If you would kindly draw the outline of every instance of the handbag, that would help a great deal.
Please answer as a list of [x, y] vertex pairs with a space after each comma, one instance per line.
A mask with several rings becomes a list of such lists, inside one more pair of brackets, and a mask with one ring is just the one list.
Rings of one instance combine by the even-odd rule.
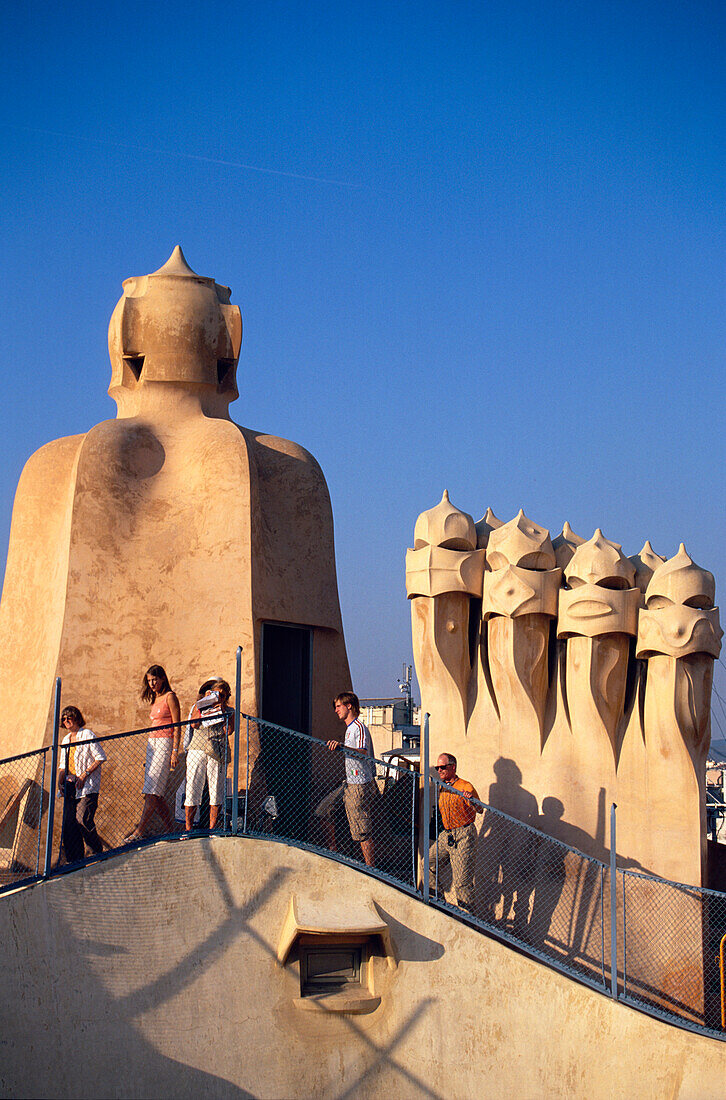
[[222, 764], [225, 758], [227, 749], [227, 718], [224, 716], [210, 726], [204, 751], [206, 755]]

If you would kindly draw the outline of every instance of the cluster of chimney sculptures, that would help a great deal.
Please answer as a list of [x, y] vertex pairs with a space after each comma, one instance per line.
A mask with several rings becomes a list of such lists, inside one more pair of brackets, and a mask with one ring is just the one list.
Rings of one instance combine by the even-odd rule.
[[[323, 474], [311, 454], [290, 441], [235, 425], [228, 406], [238, 395], [236, 375], [242, 337], [242, 317], [227, 288], [192, 271], [178, 247], [159, 271], [126, 280], [109, 326], [112, 395], [118, 415], [78, 435], [50, 442], [28, 459], [16, 495], [0, 615], [0, 715], [16, 713], [18, 683], [23, 683], [23, 721], [5, 722], [0, 731], [0, 755], [27, 752], [51, 741], [53, 679], [62, 676], [66, 698], [84, 699], [92, 681], [97, 732], [134, 729], [146, 721], [136, 699], [118, 690], [152, 660], [174, 669], [177, 689], [190, 695], [211, 668], [231, 679], [234, 651], [242, 644], [241, 710], [259, 715], [273, 670], [272, 657], [284, 660], [287, 646], [311, 666], [300, 682], [308, 731], [324, 740], [338, 735], [330, 700], [350, 679], [337, 591], [331, 506]], [[439, 504], [419, 516], [406, 562], [406, 583], [412, 611], [414, 653], [424, 712], [430, 712], [432, 751], [452, 751], [483, 797], [503, 769], [510, 776], [508, 809], [516, 816], [518, 789], [561, 801], [560, 825], [591, 856], [607, 854], [606, 809], [618, 803], [618, 852], [643, 870], [696, 886], [704, 882], [704, 761], [708, 747], [712, 672], [721, 637], [712, 576], [681, 550], [666, 562], [648, 545], [630, 559], [598, 530], [587, 542], [566, 526], [556, 538], [521, 513], [505, 524], [488, 512], [478, 524], [444, 495]], [[252, 766], [260, 745], [249, 745]]]
[[710, 703], [714, 659], [719, 656], [721, 635], [713, 575], [695, 564], [682, 546], [667, 562], [648, 543], [631, 558], [597, 529], [587, 542], [566, 524], [556, 539], [522, 513], [504, 524], [489, 511], [479, 523], [451, 503], [446, 492], [439, 504], [419, 516], [406, 562], [407, 591], [412, 607], [414, 652], [424, 711], [430, 712], [432, 744], [443, 743], [466, 762], [467, 773], [485, 789], [498, 761], [507, 760], [517, 776], [507, 808], [517, 817], [517, 786], [520, 782], [540, 800], [550, 796], [561, 800], [565, 819], [584, 850], [601, 858], [606, 847], [604, 812], [614, 801], [618, 807], [618, 852], [651, 873], [693, 885], [703, 884], [705, 833], [705, 762], [710, 740]]

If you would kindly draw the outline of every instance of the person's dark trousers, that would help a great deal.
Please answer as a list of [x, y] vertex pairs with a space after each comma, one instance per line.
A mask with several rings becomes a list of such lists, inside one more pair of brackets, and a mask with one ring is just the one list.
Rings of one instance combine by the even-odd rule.
[[66, 863], [74, 863], [84, 858], [84, 851], [83, 836], [76, 817], [76, 786], [74, 780], [65, 780], [64, 789], [62, 831], [62, 845]]
[[99, 798], [98, 792], [81, 797], [76, 803], [76, 818], [81, 837], [94, 854], [100, 854], [103, 850], [103, 845], [95, 826], [94, 820]]

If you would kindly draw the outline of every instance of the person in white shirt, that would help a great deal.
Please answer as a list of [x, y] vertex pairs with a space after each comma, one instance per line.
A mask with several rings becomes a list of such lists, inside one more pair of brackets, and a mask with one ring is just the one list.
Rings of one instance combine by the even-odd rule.
[[59, 793], [64, 797], [62, 844], [68, 862], [72, 863], [85, 858], [84, 841], [93, 854], [99, 854], [104, 848], [95, 825], [95, 815], [98, 803], [101, 777], [100, 766], [107, 759], [103, 748], [95, 741], [96, 735], [91, 729], [86, 727], [83, 715], [76, 706], [68, 706], [62, 711], [61, 724], [67, 731], [61, 743], [61, 764], [58, 776]]
[[335, 712], [340, 721], [344, 722], [346, 727], [344, 743], [334, 740], [327, 741], [327, 746], [331, 751], [345, 749], [346, 786], [344, 792], [345, 807], [352, 839], [359, 842], [366, 866], [374, 866], [374, 824], [379, 792], [374, 778], [373, 747], [370, 732], [367, 727], [360, 719], [360, 704], [356, 693], [346, 691], [337, 696], [334, 701]]
[[[200, 807], [205, 779], [209, 785], [209, 829], [215, 829], [218, 825], [222, 803], [225, 793], [228, 756], [228, 739], [233, 727], [234, 711], [228, 706], [231, 693], [230, 685], [223, 678], [212, 682], [210, 693], [194, 705], [189, 723], [193, 732], [187, 748], [185, 810], [187, 831], [191, 831]], [[205, 702], [213, 704], [205, 706]]]

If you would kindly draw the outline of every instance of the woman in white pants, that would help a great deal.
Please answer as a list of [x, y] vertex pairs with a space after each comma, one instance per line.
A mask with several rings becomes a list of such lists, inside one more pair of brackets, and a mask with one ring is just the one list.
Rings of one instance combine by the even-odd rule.
[[218, 679], [211, 685], [210, 694], [216, 693], [216, 699], [211, 706], [204, 706], [204, 700], [199, 700], [192, 713], [191, 724], [193, 731], [187, 752], [185, 814], [187, 832], [192, 829], [196, 813], [201, 801], [205, 779], [208, 783], [210, 807], [209, 828], [214, 829], [217, 825], [223, 797], [225, 793], [228, 738], [232, 728], [233, 712], [229, 706], [231, 690], [226, 680]]
[[161, 665], [151, 665], [144, 676], [141, 697], [144, 702], [151, 703], [149, 736], [147, 745], [144, 784], [142, 790], [144, 805], [140, 821], [124, 838], [127, 842], [142, 839], [147, 835], [148, 827], [155, 813], [159, 815], [166, 833], [174, 832], [173, 818], [164, 796], [170, 772], [177, 766], [180, 740], [180, 708], [177, 696], [171, 689], [167, 674]]
[[[186, 778], [185, 781], [177, 788], [175, 803], [175, 821], [184, 823], [185, 818]], [[192, 704], [189, 710], [182, 740], [182, 750], [186, 757], [194, 731], [191, 722], [195, 709], [196, 704]], [[212, 689], [214, 684], [219, 678], [215, 676], [209, 678], [200, 686], [197, 697], [197, 702], [205, 697]], [[197, 813], [192, 824], [197, 824], [199, 820], [199, 813]]]

